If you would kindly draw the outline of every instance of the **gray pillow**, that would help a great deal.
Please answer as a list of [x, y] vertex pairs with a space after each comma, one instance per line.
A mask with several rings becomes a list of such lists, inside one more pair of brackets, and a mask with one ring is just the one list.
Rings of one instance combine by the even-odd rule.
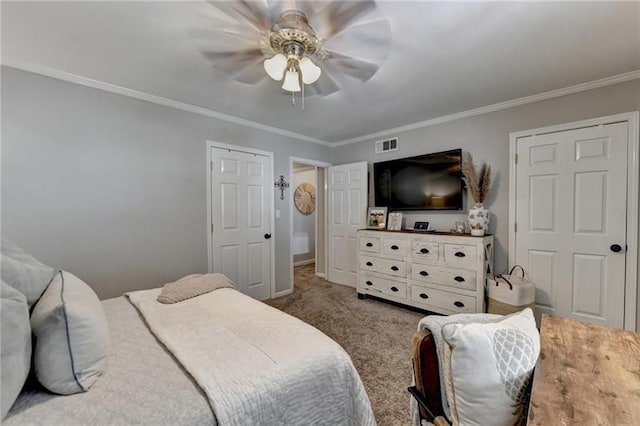
[[7, 239], [2, 237], [0, 251], [0, 271], [2, 280], [25, 295], [29, 308], [36, 303], [46, 288], [52, 277], [54, 272], [54, 268], [44, 265], [32, 256], [26, 253]]
[[17, 290], [2, 281], [0, 292], [0, 326], [1, 380], [0, 403], [1, 418], [3, 419], [13, 404], [24, 385], [30, 369], [32, 345], [31, 338], [31, 330], [29, 320], [29, 309], [24, 295]]
[[66, 395], [81, 392], [86, 392], [105, 371], [109, 342], [108, 327], [102, 304], [93, 290], [85, 283], [77, 277], [68, 272], [61, 271], [52, 281], [34, 308], [31, 317], [31, 326], [35, 337], [33, 358], [35, 374], [39, 382], [51, 392]]

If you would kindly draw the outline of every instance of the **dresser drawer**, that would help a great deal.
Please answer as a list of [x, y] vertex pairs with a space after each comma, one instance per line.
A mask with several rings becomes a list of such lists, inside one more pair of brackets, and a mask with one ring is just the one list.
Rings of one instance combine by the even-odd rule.
[[409, 240], [405, 239], [384, 238], [382, 241], [382, 245], [381, 252], [384, 254], [396, 255], [401, 256], [407, 256], [409, 247]]
[[407, 299], [407, 287], [406, 283], [384, 278], [369, 276], [360, 276], [360, 283], [359, 287], [370, 291], [379, 293], [401, 299]]
[[477, 282], [476, 277], [476, 272], [457, 269], [412, 263], [411, 270], [411, 279], [413, 280], [425, 282], [431, 282], [467, 290], [475, 290]]
[[439, 253], [439, 244], [437, 243], [418, 241], [420, 240], [412, 240], [412, 257], [417, 259], [421, 259], [437, 261]]
[[360, 251], [379, 253], [380, 249], [380, 239], [376, 237], [363, 237], [365, 236], [359, 238], [360, 244]]
[[477, 254], [475, 246], [464, 245], [444, 244], [444, 261], [450, 266], [475, 269], [477, 263]]
[[407, 277], [407, 265], [404, 261], [388, 259], [384, 259], [371, 256], [361, 255], [360, 258], [360, 269], [367, 271], [377, 272], [389, 275], [401, 277]]
[[461, 313], [473, 313], [476, 309], [476, 299], [470, 296], [466, 296], [416, 285], [411, 285], [411, 300], [418, 303], [425, 305], [428, 310], [428, 305], [434, 306], [439, 308]]

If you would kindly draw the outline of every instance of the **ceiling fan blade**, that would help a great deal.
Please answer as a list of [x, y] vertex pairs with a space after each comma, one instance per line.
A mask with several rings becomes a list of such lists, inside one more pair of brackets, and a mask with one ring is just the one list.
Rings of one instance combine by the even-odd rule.
[[188, 35], [199, 43], [206, 47], [213, 46], [219, 46], [225, 50], [230, 50], [241, 49], [250, 46], [254, 46], [258, 45], [259, 41], [262, 37], [256, 32], [238, 31], [231, 29], [192, 28], [187, 31]]
[[370, 59], [380, 65], [388, 56], [391, 45], [391, 26], [389, 21], [382, 19], [352, 26], [324, 43], [323, 48], [332, 51], [336, 51], [344, 53], [357, 53], [358, 57]]
[[340, 86], [338, 84], [330, 75], [322, 65], [320, 65], [323, 70], [321, 77], [317, 81], [310, 85], [306, 85], [305, 88], [306, 94], [310, 95], [317, 95], [323, 97], [337, 92], [340, 90]]
[[235, 80], [240, 82], [253, 84], [258, 82], [264, 78], [266, 74], [262, 66], [264, 58], [260, 49], [251, 49], [253, 50], [219, 52], [211, 51], [203, 52], [204, 56], [213, 63], [214, 68], [218, 69], [223, 72], [229, 75]]
[[325, 56], [323, 60], [323, 65], [332, 73], [346, 75], [364, 82], [370, 79], [379, 70], [379, 65], [368, 61], [331, 51], [325, 51]]
[[321, 21], [321, 26], [317, 29], [321, 37], [327, 39], [332, 37], [341, 32], [354, 22], [376, 9], [376, 4], [374, 0], [359, 0], [357, 1], [334, 1], [330, 2], [323, 8], [317, 11], [318, 20]]
[[262, 65], [262, 61], [258, 61], [253, 65], [242, 71], [233, 75], [232, 74], [232, 79], [239, 82], [249, 84], [256, 84], [264, 80], [267, 76], [264, 69]]
[[244, 0], [230, 1], [219, 1], [209, 0], [208, 3], [217, 9], [240, 22], [247, 22], [256, 29], [260, 31], [265, 31], [269, 29], [271, 25], [273, 17], [271, 16], [270, 9], [265, 1], [248, 1]]

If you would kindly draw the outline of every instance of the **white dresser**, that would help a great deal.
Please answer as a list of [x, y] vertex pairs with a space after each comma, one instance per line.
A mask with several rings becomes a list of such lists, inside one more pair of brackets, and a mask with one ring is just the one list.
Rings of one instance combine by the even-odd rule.
[[358, 280], [357, 291], [360, 298], [370, 295], [400, 303], [443, 314], [484, 312], [484, 292], [486, 275], [493, 272], [493, 236], [473, 237], [467, 234], [431, 233], [404, 231], [391, 231], [361, 230], [358, 234]]

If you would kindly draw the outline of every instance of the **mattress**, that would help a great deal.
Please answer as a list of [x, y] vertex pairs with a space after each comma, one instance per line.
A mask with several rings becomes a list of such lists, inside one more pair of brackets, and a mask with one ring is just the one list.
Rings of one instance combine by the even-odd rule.
[[55, 395], [42, 390], [34, 380], [30, 380], [3, 422], [6, 426], [32, 424], [85, 425], [89, 424], [130, 425], [148, 424], [161, 425], [216, 425], [215, 416], [206, 397], [200, 388], [150, 332], [137, 310], [123, 297], [102, 301], [109, 325], [111, 342], [107, 371], [88, 392], [66, 396]]

